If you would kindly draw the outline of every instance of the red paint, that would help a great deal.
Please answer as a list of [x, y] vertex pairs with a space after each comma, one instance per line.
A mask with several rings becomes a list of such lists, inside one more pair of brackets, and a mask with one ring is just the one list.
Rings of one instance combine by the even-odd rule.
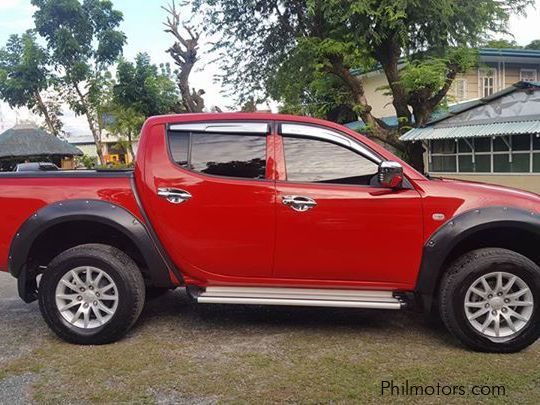
[[0, 206], [1, 210], [0, 235], [0, 269], [6, 271], [7, 269], [8, 254], [11, 242], [17, 230], [26, 219], [30, 217], [33, 213], [51, 203], [71, 199], [97, 199], [109, 201], [125, 208], [142, 220], [131, 187], [129, 178], [107, 178], [103, 177], [89, 178], [18, 178], [14, 177], [4, 178], [0, 177]]
[[[398, 290], [412, 290], [419, 270], [423, 246], [431, 234], [447, 220], [466, 210], [493, 205], [505, 205], [540, 212], [540, 197], [529, 193], [480, 184], [427, 179], [400, 159], [363, 136], [340, 125], [311, 118], [270, 114], [230, 113], [224, 114], [190, 114], [149, 118], [143, 129], [134, 176], [138, 193], [149, 218], [162, 244], [189, 284], [204, 285], [245, 285], [360, 288]], [[246, 180], [204, 175], [183, 169], [170, 160], [167, 152], [165, 124], [208, 120], [236, 120], [287, 121], [316, 124], [340, 131], [358, 140], [387, 160], [397, 161], [404, 166], [404, 176], [414, 186], [413, 190], [396, 190], [346, 185], [287, 183], [282, 138], [275, 131], [267, 137], [267, 159], [266, 180]], [[97, 176], [87, 179], [49, 178], [0, 178], [0, 206], [3, 212], [0, 239], [0, 266], [5, 270], [8, 249], [15, 232], [22, 222], [38, 209], [53, 202], [73, 198], [97, 198], [119, 204], [140, 217], [128, 179], [104, 178]], [[283, 195], [300, 195], [314, 198], [319, 205], [310, 211], [299, 213], [280, 203]], [[180, 188], [192, 193], [193, 199], [175, 206], [157, 196], [158, 187]], [[444, 221], [433, 220], [433, 214], [444, 214]]]

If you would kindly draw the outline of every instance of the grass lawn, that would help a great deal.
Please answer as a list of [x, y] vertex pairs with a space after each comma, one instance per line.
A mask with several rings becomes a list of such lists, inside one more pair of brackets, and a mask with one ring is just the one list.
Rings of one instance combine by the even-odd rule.
[[[26, 375], [35, 376], [26, 389], [28, 398], [39, 403], [137, 402], [142, 403], [335, 403], [416, 402], [425, 403], [477, 401], [540, 404], [540, 341], [522, 353], [507, 355], [481, 354], [467, 351], [443, 330], [426, 324], [421, 315], [406, 312], [292, 308], [219, 306], [196, 306], [190, 303], [181, 290], [149, 302], [140, 321], [123, 341], [105, 346], [83, 347], [64, 343], [50, 333], [41, 319], [37, 304], [26, 305], [13, 298], [1, 296], [0, 367], [0, 394], [3, 381]], [[381, 384], [383, 380], [401, 384], [432, 386], [464, 386], [465, 395], [453, 395], [381, 396]], [[475, 396], [469, 392], [473, 385], [504, 386], [504, 394]]]

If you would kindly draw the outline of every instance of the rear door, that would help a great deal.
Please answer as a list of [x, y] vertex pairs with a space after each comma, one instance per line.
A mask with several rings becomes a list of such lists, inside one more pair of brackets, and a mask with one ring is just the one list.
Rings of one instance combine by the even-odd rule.
[[413, 285], [420, 263], [423, 242], [421, 201], [419, 193], [411, 187], [400, 190], [392, 190], [379, 187], [376, 175], [381, 158], [369, 150], [359, 142], [339, 132], [316, 126], [285, 123], [281, 125], [282, 146], [286, 172], [276, 184], [277, 196], [277, 220], [275, 277], [304, 280], [333, 280], [337, 283], [352, 282], [375, 287], [401, 288]]
[[266, 122], [203, 122], [170, 125], [165, 133], [152, 133], [149, 140], [152, 144], [145, 148], [145, 191], [141, 193], [144, 205], [159, 238], [177, 266], [191, 277], [202, 280], [226, 280], [271, 276], [275, 231], [275, 183], [266, 175], [271, 171], [268, 166], [267, 141], [271, 126]]

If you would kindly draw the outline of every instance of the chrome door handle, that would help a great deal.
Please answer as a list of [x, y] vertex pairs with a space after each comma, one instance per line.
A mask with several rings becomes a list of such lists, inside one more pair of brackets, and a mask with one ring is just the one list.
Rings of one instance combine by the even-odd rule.
[[300, 212], [304, 212], [315, 207], [318, 203], [313, 199], [308, 197], [300, 196], [282, 196], [282, 203], [290, 207], [294, 210]]
[[190, 193], [184, 190], [171, 188], [158, 188], [157, 194], [161, 197], [167, 199], [171, 203], [175, 204], [179, 204], [189, 200], [192, 196]]

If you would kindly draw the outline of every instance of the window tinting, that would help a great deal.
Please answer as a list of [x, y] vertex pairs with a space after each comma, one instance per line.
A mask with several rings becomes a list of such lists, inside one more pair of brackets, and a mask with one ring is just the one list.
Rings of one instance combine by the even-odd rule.
[[472, 160], [472, 155], [462, 155], [458, 157], [459, 161], [459, 172], [474, 172], [474, 165]]
[[511, 137], [512, 145], [512, 149], [515, 151], [529, 151], [531, 147], [530, 140], [530, 135], [526, 134], [528, 135], [515, 135]]
[[533, 135], [533, 149], [539, 151], [540, 151], [540, 137], [537, 133], [537, 135]]
[[475, 148], [477, 152], [490, 152], [491, 150], [491, 139], [489, 138], [478, 138], [474, 139]]
[[540, 153], [534, 153], [533, 156], [533, 172], [538, 173], [540, 173]]
[[507, 142], [509, 142], [508, 138], [506, 139], [501, 138], [503, 137], [495, 137], [493, 140], [493, 150], [496, 151], [508, 151], [509, 149]]
[[453, 139], [447, 139], [443, 140], [437, 140], [432, 142], [432, 153], [456, 153], [456, 148], [457, 142]]
[[509, 161], [509, 154], [501, 154], [499, 155], [494, 155], [493, 159], [494, 163], [494, 172], [510, 172], [521, 173], [530, 171], [530, 154], [512, 154], [512, 162]]
[[473, 141], [472, 139], [470, 140], [459, 139], [458, 143], [459, 147], [459, 151], [460, 153], [464, 153], [471, 152], [472, 150], [470, 145]]
[[457, 170], [456, 163], [456, 159], [455, 155], [450, 156], [432, 156], [431, 170], [435, 172], [456, 172]]
[[313, 139], [290, 137], [284, 137], [284, 142], [287, 177], [288, 181], [307, 182], [316, 182], [342, 184], [351, 184], [368, 185], [378, 170], [378, 165], [364, 157], [344, 147], [328, 142]]
[[479, 155], [475, 156], [475, 171], [478, 172], [490, 172], [491, 170], [491, 156], [489, 155]]
[[188, 160], [189, 144], [190, 134], [187, 132], [180, 132], [176, 133], [172, 133], [169, 137], [169, 145], [172, 157], [175, 162], [183, 167], [188, 167]]
[[264, 179], [266, 168], [266, 136], [203, 133], [171, 132], [169, 136], [169, 141], [172, 157], [176, 163], [186, 168], [202, 173], [222, 176], [255, 179]]

